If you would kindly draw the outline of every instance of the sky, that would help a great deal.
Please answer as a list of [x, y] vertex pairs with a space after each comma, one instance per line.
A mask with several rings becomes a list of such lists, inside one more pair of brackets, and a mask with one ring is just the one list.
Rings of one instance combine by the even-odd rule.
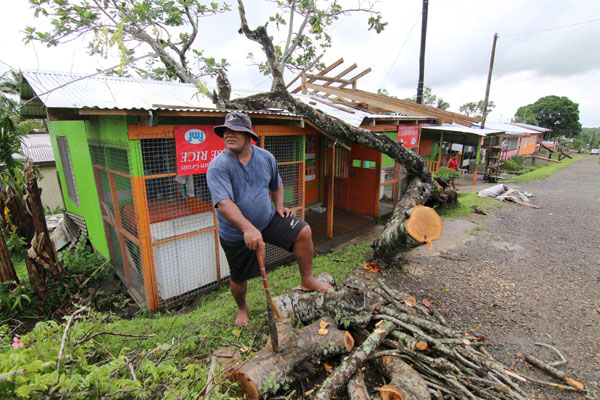
[[[488, 116], [489, 122], [509, 122], [519, 107], [533, 103], [542, 97], [550, 95], [565, 96], [579, 105], [580, 121], [583, 127], [600, 127], [600, 0], [429, 0], [425, 66], [425, 85], [451, 105], [449, 111], [457, 111], [462, 104], [484, 99], [494, 33], [498, 34], [489, 99], [497, 105]], [[372, 2], [388, 24], [381, 35], [367, 29], [367, 14], [359, 14], [346, 17], [336, 22], [329, 30], [334, 44], [323, 55], [324, 64], [331, 64], [340, 57], [345, 61], [334, 73], [356, 63], [358, 72], [370, 67], [373, 71], [358, 81], [358, 89], [375, 92], [381, 88], [400, 99], [416, 95], [420, 49], [422, 0], [380, 0]], [[8, 68], [81, 73], [90, 73], [119, 64], [116, 57], [89, 56], [86, 49], [88, 39], [75, 40], [58, 47], [48, 48], [37, 42], [23, 43], [25, 26], [46, 26], [49, 22], [35, 18], [26, 0], [1, 2], [0, 10], [5, 17], [0, 25], [0, 72]], [[247, 58], [247, 52], [262, 54], [258, 45], [238, 34], [239, 18], [235, 8], [232, 12], [202, 20], [198, 45], [209, 56], [227, 59], [230, 64], [228, 74], [234, 88], [255, 91], [269, 90], [270, 82]], [[248, 21], [251, 28], [264, 23], [273, 12], [266, 0], [245, 0]], [[283, 35], [270, 23], [269, 32], [277, 40]], [[359, 0], [341, 0], [344, 4], [355, 7]], [[289, 73], [284, 76], [288, 82], [294, 75]]]

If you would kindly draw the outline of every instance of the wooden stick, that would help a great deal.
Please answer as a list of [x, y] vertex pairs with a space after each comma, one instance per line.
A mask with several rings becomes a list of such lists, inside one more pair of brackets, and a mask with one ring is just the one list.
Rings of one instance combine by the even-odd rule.
[[381, 342], [395, 327], [393, 323], [389, 321], [384, 321], [378, 324], [373, 332], [367, 338], [360, 347], [357, 348], [346, 358], [342, 362], [334, 371], [323, 383], [314, 398], [318, 400], [322, 400], [331, 399], [334, 394], [354, 373], [359, 366], [367, 359], [369, 355], [375, 351]]
[[570, 377], [565, 373], [553, 367], [546, 364], [542, 361], [533, 356], [525, 355], [525, 360], [532, 365], [561, 380], [579, 391], [585, 391], [585, 384], [574, 379]]

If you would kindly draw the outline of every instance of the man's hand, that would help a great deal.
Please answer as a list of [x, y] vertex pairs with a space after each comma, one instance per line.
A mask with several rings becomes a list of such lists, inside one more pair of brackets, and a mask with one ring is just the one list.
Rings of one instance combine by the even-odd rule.
[[254, 228], [243, 232], [243, 235], [246, 246], [251, 250], [257, 251], [260, 248], [265, 246], [262, 236], [261, 232], [257, 229], [253, 227]]
[[279, 207], [281, 208], [277, 208], [276, 211], [280, 217], [285, 218], [292, 216], [295, 216], [295, 210], [290, 209], [285, 207]]

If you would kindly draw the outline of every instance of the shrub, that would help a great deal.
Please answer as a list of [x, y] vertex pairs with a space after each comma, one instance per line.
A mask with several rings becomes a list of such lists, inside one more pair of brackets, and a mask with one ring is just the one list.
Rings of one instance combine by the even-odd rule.
[[458, 171], [445, 167], [441, 167], [438, 171], [433, 174], [434, 177], [444, 178], [445, 179], [452, 180], [457, 179], [461, 177], [461, 175]]
[[12, 258], [25, 258], [28, 244], [24, 238], [20, 236], [16, 233], [16, 228], [13, 228], [7, 231], [4, 231], [4, 235], [7, 247]]
[[504, 161], [502, 168], [503, 169], [507, 171], [516, 172], [517, 172], [523, 169], [524, 160], [522, 156], [516, 155]]

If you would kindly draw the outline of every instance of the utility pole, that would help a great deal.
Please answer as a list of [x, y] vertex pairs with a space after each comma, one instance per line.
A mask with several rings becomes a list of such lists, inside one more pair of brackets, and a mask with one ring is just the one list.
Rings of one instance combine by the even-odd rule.
[[[494, 36], [489, 69], [485, 95], [482, 113], [481, 129], [484, 129], [487, 115], [487, 111], [489, 98], [489, 94], [491, 83], [492, 74], [494, 62], [496, 45], [498, 37], [498, 33], [495, 33]], [[477, 176], [477, 171], [479, 162], [481, 143], [481, 141], [478, 145], [476, 157], [476, 161], [473, 179], [473, 184], [477, 183], [476, 182]]]
[[490, 88], [491, 84], [492, 74], [494, 62], [496, 45], [498, 37], [497, 33], [494, 34], [490, 63], [487, 82], [486, 90], [483, 107], [482, 114], [481, 129], [485, 128], [485, 123], [487, 115], [487, 112], [489, 97]]
[[419, 68], [419, 75], [417, 91], [416, 103], [422, 104], [423, 100], [424, 74], [425, 58], [426, 40], [427, 26], [428, 4], [428, 0], [423, 0], [422, 20], [421, 41], [420, 53]]

